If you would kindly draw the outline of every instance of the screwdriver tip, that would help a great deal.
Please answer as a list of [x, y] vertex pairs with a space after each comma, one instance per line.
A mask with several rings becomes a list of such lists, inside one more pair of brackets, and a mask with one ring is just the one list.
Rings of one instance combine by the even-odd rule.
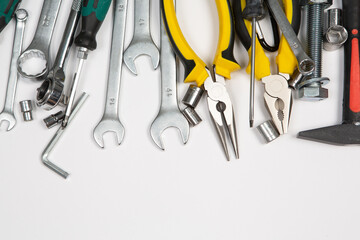
[[254, 120], [250, 120], [249, 122], [250, 124], [250, 128], [253, 128], [254, 122]]
[[62, 126], [64, 129], [67, 125], [68, 121], [68, 117], [66, 115], [64, 119], [62, 122]]

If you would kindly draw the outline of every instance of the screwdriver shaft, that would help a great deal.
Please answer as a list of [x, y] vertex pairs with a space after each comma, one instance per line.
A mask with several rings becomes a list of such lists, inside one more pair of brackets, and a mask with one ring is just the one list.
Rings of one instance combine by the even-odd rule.
[[70, 94], [68, 103], [66, 107], [64, 121], [63, 119], [62, 126], [64, 128], [66, 127], [71, 113], [72, 105], [73, 105], [76, 93], [76, 91], [80, 78], [84, 63], [85, 59], [86, 58], [79, 58], [78, 68], [75, 74], [74, 73], [74, 77], [70, 91]]
[[251, 68], [250, 87], [250, 99], [249, 116], [249, 120], [250, 126], [252, 129], [254, 122], [254, 105], [255, 85], [255, 60], [256, 40], [256, 17], [252, 18], [252, 36], [251, 55]]

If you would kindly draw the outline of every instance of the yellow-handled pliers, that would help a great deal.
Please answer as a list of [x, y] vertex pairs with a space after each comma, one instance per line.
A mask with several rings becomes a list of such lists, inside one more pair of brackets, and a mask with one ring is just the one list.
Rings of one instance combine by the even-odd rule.
[[227, 158], [229, 161], [229, 155], [226, 140], [227, 132], [230, 138], [237, 158], [239, 157], [236, 127], [232, 102], [225, 86], [225, 79], [230, 79], [230, 73], [241, 68], [234, 58], [233, 54], [234, 40], [234, 23], [230, 4], [228, 0], [215, 0], [218, 12], [220, 25], [219, 38], [216, 54], [213, 64], [213, 75], [210, 71], [206, 64], [194, 52], [187, 42], [180, 29], [177, 19], [173, 0], [161, 0], [161, 10], [166, 29], [175, 52], [185, 66], [185, 82], [196, 82], [199, 87], [201, 86], [207, 91], [207, 99], [209, 111], [221, 140]]
[[[268, 110], [280, 134], [283, 134], [287, 132], [292, 104], [292, 94], [288, 85], [288, 81], [293, 73], [297, 66], [297, 60], [284, 36], [282, 34], [280, 41], [278, 53], [276, 60], [278, 71], [276, 74], [271, 74], [270, 67], [270, 60], [266, 55], [258, 40], [256, 40], [255, 66], [255, 75], [257, 79], [262, 81], [265, 85], [264, 99]], [[296, 34], [299, 30], [300, 20], [300, 9], [298, 0], [283, 0], [283, 6], [286, 17], [292, 25]], [[245, 29], [240, 27], [241, 21], [244, 21], [246, 27], [250, 38], [251, 36], [251, 22], [245, 19], [242, 19], [238, 16], [235, 20], [238, 26], [237, 29]], [[234, 9], [244, 9], [247, 0], [234, 0]], [[238, 35], [243, 38], [245, 35], [243, 31], [240, 35], [238, 30]], [[247, 72], [250, 72], [250, 63], [247, 68]], [[249, 55], [251, 51], [249, 48]]]

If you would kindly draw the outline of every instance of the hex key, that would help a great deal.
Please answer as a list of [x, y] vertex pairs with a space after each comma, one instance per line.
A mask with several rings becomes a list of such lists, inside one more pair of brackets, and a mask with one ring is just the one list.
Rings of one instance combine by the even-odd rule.
[[[42, 154], [42, 158], [41, 158], [43, 163], [52, 170], [61, 176], [66, 179], [69, 175], [70, 174], [59, 167], [49, 160], [49, 155], [56, 145], [67, 128], [63, 128], [61, 125], [58, 130], [50, 141], [46, 148], [45, 149]], [[72, 120], [76, 115], [87, 99], [89, 95], [88, 94], [84, 92], [80, 97], [73, 109], [69, 118], [69, 124]]]

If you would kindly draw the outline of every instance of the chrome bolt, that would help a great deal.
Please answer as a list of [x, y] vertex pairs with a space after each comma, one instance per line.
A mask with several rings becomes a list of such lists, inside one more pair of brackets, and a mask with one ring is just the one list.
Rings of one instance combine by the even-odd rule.
[[315, 70], [313, 74], [307, 77], [302, 81], [302, 85], [306, 85], [299, 90], [299, 98], [306, 100], [322, 100], [328, 98], [328, 90], [322, 87], [322, 84], [329, 81], [329, 79], [321, 76], [322, 72], [322, 57], [323, 41], [324, 19], [324, 10], [332, 4], [332, 0], [321, 0], [319, 1], [309, 0], [306, 5], [306, 9], [308, 18], [307, 27], [308, 43], [308, 53], [310, 57], [314, 60], [315, 64]]

